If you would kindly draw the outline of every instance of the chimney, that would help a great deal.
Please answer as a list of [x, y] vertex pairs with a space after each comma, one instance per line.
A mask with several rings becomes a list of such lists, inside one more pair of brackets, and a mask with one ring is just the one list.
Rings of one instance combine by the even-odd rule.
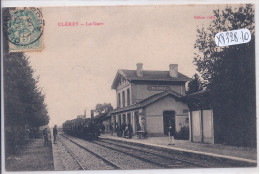
[[178, 77], [178, 64], [170, 64], [169, 66], [170, 68], [169, 73], [170, 77]]
[[86, 118], [86, 108], [84, 111], [84, 118]]
[[143, 69], [142, 68], [143, 64], [142, 63], [138, 63], [136, 64], [137, 66], [137, 75], [138, 77], [142, 77], [143, 75]]
[[91, 110], [91, 120], [93, 123], [94, 119], [94, 110]]

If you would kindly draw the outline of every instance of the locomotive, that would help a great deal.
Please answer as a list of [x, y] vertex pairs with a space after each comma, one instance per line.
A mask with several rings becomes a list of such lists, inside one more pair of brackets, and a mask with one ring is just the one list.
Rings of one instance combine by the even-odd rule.
[[64, 132], [70, 135], [75, 136], [86, 139], [97, 139], [100, 134], [100, 130], [98, 126], [95, 122], [94, 119], [88, 118], [75, 118], [77, 119], [69, 120], [68, 120], [62, 125], [63, 129]]

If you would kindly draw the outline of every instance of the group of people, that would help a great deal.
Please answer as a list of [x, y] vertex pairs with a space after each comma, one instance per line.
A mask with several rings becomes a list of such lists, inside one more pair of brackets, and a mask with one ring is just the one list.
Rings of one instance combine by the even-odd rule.
[[115, 131], [117, 132], [117, 136], [119, 137], [132, 138], [133, 130], [132, 126], [130, 125], [132, 124], [124, 124], [124, 123], [120, 125], [119, 126], [117, 122], [115, 126]]
[[39, 138], [39, 129], [38, 129], [34, 127], [32, 128], [30, 128], [26, 129], [26, 136], [25, 134], [26, 138], [27, 139], [34, 140], [38, 138]]
[[[124, 124], [124, 123], [120, 125], [121, 124], [115, 123], [115, 130], [113, 124], [114, 123], [109, 123], [109, 127], [108, 125], [109, 130], [108, 132], [112, 135], [114, 134], [114, 130], [115, 131], [118, 137], [132, 138], [133, 133], [133, 129], [131, 124]], [[102, 124], [100, 128], [101, 133], [104, 134], [105, 132], [105, 126]], [[141, 129], [141, 128], [140, 124], [137, 124], [137, 131], [140, 131]]]
[[[44, 142], [44, 146], [49, 146], [49, 140], [48, 133], [49, 133], [47, 128], [46, 127], [43, 131]], [[53, 133], [54, 141], [53, 143], [56, 144], [56, 139], [58, 131], [57, 129], [57, 125], [55, 125], [53, 129]]]

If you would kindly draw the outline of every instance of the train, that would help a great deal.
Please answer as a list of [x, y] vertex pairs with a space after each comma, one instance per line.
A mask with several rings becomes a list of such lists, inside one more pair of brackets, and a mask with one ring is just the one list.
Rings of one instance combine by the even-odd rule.
[[88, 118], [75, 118], [77, 119], [69, 120], [68, 120], [62, 125], [63, 131], [64, 132], [67, 134], [81, 138], [92, 140], [93, 139], [98, 139], [98, 138], [100, 135], [101, 134], [100, 129], [98, 125], [95, 121], [94, 119]]

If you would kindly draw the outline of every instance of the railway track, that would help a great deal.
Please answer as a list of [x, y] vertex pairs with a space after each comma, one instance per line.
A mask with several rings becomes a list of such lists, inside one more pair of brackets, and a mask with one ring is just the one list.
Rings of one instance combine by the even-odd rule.
[[[138, 153], [143, 153], [147, 155], [148, 156], [154, 156], [154, 158], [161, 158], [166, 159], [162, 162], [172, 160], [170, 161], [175, 161], [179, 164], [186, 164], [191, 167], [201, 167], [206, 168], [213, 167], [206, 164], [203, 164], [195, 161], [191, 161], [180, 156], [177, 157], [176, 155], [174, 158], [174, 156], [167, 154], [158, 152], [158, 149], [157, 151], [150, 149], [139, 147], [141, 146], [127, 144], [120, 142], [117, 141], [117, 142], [109, 140], [101, 140], [98, 142], [106, 143], [115, 146], [121, 147], [126, 149], [130, 149], [137, 152]], [[166, 166], [168, 167], [173, 167], [171, 164], [169, 165]]]
[[150, 159], [148, 158], [152, 156], [148, 156], [146, 157], [143, 155], [138, 154], [140, 155], [138, 155], [135, 153], [131, 151], [132, 152], [126, 152], [124, 149], [123, 151], [121, 147], [121, 149], [115, 146], [113, 147], [114, 146], [109, 146], [101, 143], [99, 142], [91, 142], [93, 143], [106, 148], [120, 152], [133, 157], [140, 160], [151, 163], [155, 165], [159, 166], [163, 168], [170, 168], [170, 166], [163, 164], [157, 161], [157, 160]]
[[[156, 169], [163, 168], [202, 168], [235, 167], [252, 167], [256, 166], [242, 161], [238, 161], [227, 159], [198, 154], [194, 154], [189, 152], [176, 151], [174, 150], [164, 149], [146, 145], [142, 145], [134, 143], [126, 143], [119, 140], [100, 139], [93, 141], [87, 141], [73, 137], [62, 135], [65, 138], [72, 143], [100, 158], [115, 169], [142, 169], [147, 167]], [[146, 167], [143, 167], [145, 163]]]
[[201, 164], [195, 162], [191, 162], [187, 160], [174, 158], [172, 157], [165, 156], [151, 152], [147, 150], [141, 150], [134, 148], [128, 146], [128, 147], [114, 143], [112, 143], [101, 141], [94, 141], [96, 142], [91, 142], [99, 145], [119, 152], [124, 153], [133, 157], [156, 165], [165, 168], [187, 168], [204, 167], [209, 167], [209, 166]]
[[81, 170], [85, 170], [85, 168], [83, 166], [75, 156], [72, 152], [64, 143], [60, 138], [57, 138], [57, 139], [67, 151], [76, 162], [79, 166]]
[[229, 159], [218, 158], [204, 155], [194, 154], [186, 152], [182, 152], [174, 151], [166, 149], [159, 149], [155, 147], [149, 147], [138, 144], [132, 143], [125, 143], [120, 141], [116, 141], [107, 139], [103, 139], [98, 141], [106, 144], [110, 144], [116, 147], [116, 146], [137, 151], [141, 153], [142, 152], [144, 152], [148, 154], [151, 154], [168, 159], [172, 159], [176, 160], [193, 165], [196, 167], [210, 168], [223, 167], [253, 167], [257, 164], [247, 162], [231, 160]]
[[114, 169], [121, 169], [121, 167], [116, 164], [108, 159], [100, 155], [99, 155], [96, 153], [90, 150], [76, 142], [67, 137], [62, 134], [60, 134], [61, 136], [77, 146], [84, 150], [88, 152], [99, 159], [100, 159], [108, 165], [110, 166]]

